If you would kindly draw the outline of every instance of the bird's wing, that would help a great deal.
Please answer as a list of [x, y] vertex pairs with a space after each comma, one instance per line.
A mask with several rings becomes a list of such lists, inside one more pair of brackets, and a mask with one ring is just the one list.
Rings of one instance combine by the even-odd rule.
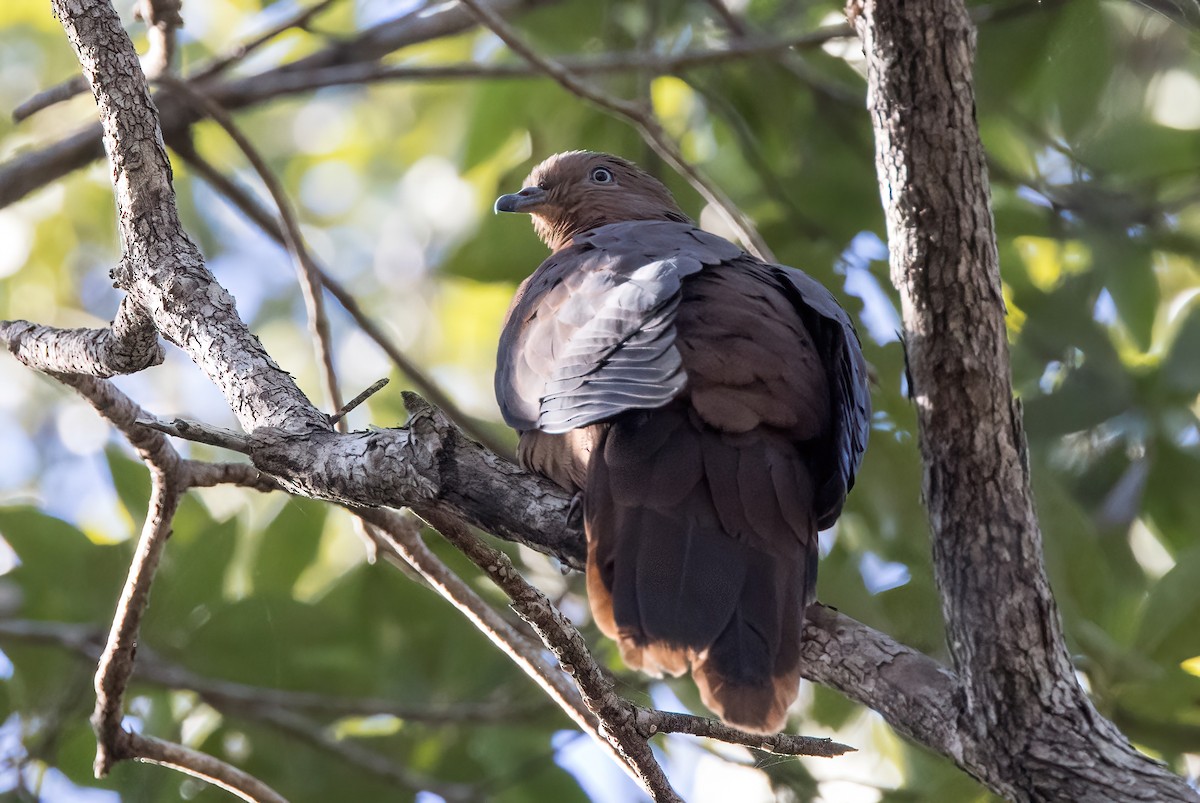
[[848, 315], [828, 289], [801, 271], [773, 264], [770, 268], [792, 292], [825, 363], [829, 382], [832, 430], [830, 440], [837, 467], [836, 471], [829, 472], [817, 494], [817, 509], [821, 512], [818, 525], [823, 529], [832, 525], [840, 513], [845, 496], [853, 486], [868, 440], [871, 412], [868, 371], [857, 333]]
[[682, 279], [704, 268], [736, 257], [741, 251], [726, 241], [698, 230], [688, 224], [659, 221], [631, 221], [602, 227], [577, 238], [574, 245], [550, 257], [522, 286], [505, 323], [500, 342], [496, 383], [497, 397], [506, 421], [517, 430], [561, 433], [601, 421], [626, 410], [660, 408], [683, 391], [687, 381], [675, 343], [674, 319], [679, 302]]

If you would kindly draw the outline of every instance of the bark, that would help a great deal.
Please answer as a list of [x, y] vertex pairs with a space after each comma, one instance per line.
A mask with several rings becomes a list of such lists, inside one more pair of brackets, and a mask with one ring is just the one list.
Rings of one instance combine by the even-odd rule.
[[868, 57], [868, 103], [876, 135], [876, 159], [887, 223], [892, 277], [900, 293], [924, 467], [924, 491], [932, 525], [934, 559], [954, 666], [960, 679], [963, 752], [955, 761], [994, 790], [1012, 800], [1197, 800], [1185, 782], [1134, 749], [1116, 728], [1099, 714], [1076, 681], [1042, 560], [1042, 538], [1033, 504], [1020, 407], [1013, 397], [998, 261], [985, 164], [975, 119], [972, 77], [975, 32], [961, 0], [870, 0], [850, 9]]
[[133, 373], [161, 363], [165, 354], [158, 338], [158, 331], [150, 317], [127, 297], [122, 303], [111, 326], [104, 329], [57, 329], [22, 321], [0, 322], [0, 336], [14, 355], [24, 363], [39, 365], [45, 370], [57, 373], [81, 374], [102, 377]]

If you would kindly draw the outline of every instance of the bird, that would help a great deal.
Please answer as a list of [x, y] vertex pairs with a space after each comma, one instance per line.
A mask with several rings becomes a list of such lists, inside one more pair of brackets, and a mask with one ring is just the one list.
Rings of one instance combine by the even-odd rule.
[[866, 365], [852, 321], [827, 288], [797, 269], [763, 262], [722, 237], [697, 228], [662, 183], [624, 158], [588, 150], [555, 154], [534, 168], [520, 191], [497, 198], [495, 212], [528, 213], [551, 255], [519, 286], [502, 326], [494, 387], [503, 419], [518, 432], [518, 461], [569, 492], [581, 509], [587, 544], [586, 585], [592, 617], [602, 632], [616, 641], [625, 664], [654, 676], [692, 674], [703, 703], [729, 725], [759, 733], [781, 732], [799, 689], [802, 635], [806, 608], [815, 601], [819, 531], [834, 525], [866, 450], [871, 410]]

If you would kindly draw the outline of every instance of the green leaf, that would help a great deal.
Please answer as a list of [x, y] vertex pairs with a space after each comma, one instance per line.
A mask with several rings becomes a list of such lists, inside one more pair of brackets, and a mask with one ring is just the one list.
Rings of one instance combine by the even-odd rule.
[[1192, 491], [1191, 481], [1200, 475], [1200, 457], [1194, 451], [1181, 449], [1171, 443], [1160, 440], [1153, 443], [1148, 451], [1151, 461], [1151, 471], [1146, 483], [1144, 509], [1171, 550], [1178, 555], [1198, 543], [1197, 536], [1200, 531], [1200, 496]]
[[1050, 114], [1056, 114], [1064, 133], [1072, 139], [1091, 132], [1113, 68], [1112, 38], [1104, 11], [1097, 0], [1080, 0], [1063, 6], [1058, 14], [1051, 42], [1039, 62], [1040, 70], [1032, 90], [1033, 96], [1042, 100]]
[[0, 534], [11, 546], [22, 563], [6, 577], [20, 587], [22, 600], [19, 610], [21, 616], [42, 620], [106, 623], [111, 616], [125, 577], [131, 544], [97, 545], [73, 525], [29, 507], [0, 508]]
[[1182, 314], [1173, 339], [1160, 368], [1161, 375], [1168, 388], [1186, 396], [1193, 397], [1200, 392], [1200, 311], [1200, 300], [1193, 300]]
[[291, 497], [261, 535], [253, 562], [252, 579], [256, 592], [274, 596], [290, 596], [300, 574], [316, 559], [329, 507], [326, 503]]
[[164, 552], [143, 624], [143, 632], [147, 641], [159, 649], [185, 650], [188, 646], [192, 635], [215, 611], [227, 604], [224, 596], [226, 581], [238, 538], [238, 522], [234, 518], [219, 524], [211, 520], [202, 506], [189, 497], [177, 512], [174, 533]]
[[1179, 662], [1200, 653], [1200, 628], [1195, 627], [1200, 618], [1200, 545], [1180, 554], [1175, 565], [1152, 589], [1143, 608], [1136, 644], [1144, 652], [1168, 661]]
[[132, 521], [138, 523], [143, 522], [147, 514], [151, 490], [151, 480], [146, 465], [140, 461], [129, 458], [117, 446], [110, 446], [105, 449], [105, 457], [109, 467], [115, 489], [119, 499]]
[[1148, 247], [1129, 237], [1105, 235], [1095, 238], [1092, 242], [1094, 263], [1111, 294], [1120, 317], [1140, 349], [1145, 352], [1151, 347], [1153, 327], [1160, 300], [1159, 288], [1153, 267], [1153, 253]]

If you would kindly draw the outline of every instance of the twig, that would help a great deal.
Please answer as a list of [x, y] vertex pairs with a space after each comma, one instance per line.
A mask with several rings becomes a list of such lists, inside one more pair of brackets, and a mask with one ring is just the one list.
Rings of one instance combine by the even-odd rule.
[[745, 22], [739, 17], [727, 6], [723, 0], [705, 0], [706, 4], [721, 21], [724, 26], [733, 34], [737, 37], [744, 37], [748, 32]]
[[159, 432], [192, 441], [220, 447], [248, 455], [250, 448], [250, 439], [246, 435], [202, 422], [179, 418], [167, 422], [149, 417], [137, 419], [137, 424]]
[[643, 106], [613, 97], [582, 80], [563, 65], [534, 51], [506, 21], [480, 0], [460, 0], [486, 26], [512, 50], [531, 64], [539, 68], [569, 91], [630, 122], [656, 153], [682, 174], [703, 198], [721, 212], [747, 249], [765, 261], [774, 262], [773, 254], [749, 218], [723, 191], [704, 176], [686, 159], [655, 117]]
[[[230, 709], [252, 708], [258, 706], [303, 710], [336, 717], [385, 715], [412, 722], [435, 726], [469, 724], [505, 724], [524, 719], [548, 710], [546, 706], [522, 706], [484, 701], [443, 706], [428, 706], [405, 704], [383, 697], [351, 697], [256, 686], [226, 680], [205, 677], [164, 658], [142, 644], [139, 648], [134, 680], [167, 688], [192, 691], [206, 701], [215, 701]], [[92, 625], [34, 620], [0, 619], [0, 643], [5, 640], [63, 648], [88, 661], [98, 660], [103, 648], [104, 633]]]
[[144, 21], [148, 27], [147, 36], [149, 47], [142, 60], [142, 66], [147, 76], [152, 79], [164, 76], [170, 72], [176, 49], [176, 29], [184, 24], [181, 14], [181, 0], [140, 0], [135, 7], [135, 18]]
[[330, 422], [335, 423], [364, 402], [371, 396], [388, 384], [389, 379], [385, 377], [378, 380], [347, 403], [339, 410], [329, 416]]
[[347, 763], [393, 783], [411, 794], [422, 791], [429, 791], [448, 801], [474, 801], [480, 799], [480, 790], [471, 784], [441, 782], [418, 776], [402, 766], [352, 741], [336, 738], [318, 725], [292, 711], [273, 707], [258, 707], [254, 712], [254, 718], [272, 726], [294, 738], [325, 751]]
[[[496, 454], [504, 456], [511, 460], [511, 449], [496, 439], [461, 409], [441, 387], [405, 354], [362, 308], [354, 296], [319, 263], [314, 261], [320, 279], [325, 288], [341, 305], [364, 333], [378, 345], [421, 394], [446, 413], [464, 432]], [[176, 144], [176, 151], [195, 172], [243, 213], [253, 223], [278, 242], [283, 243], [283, 233], [277, 221], [244, 189], [224, 173], [214, 167], [185, 142]]]
[[[269, 72], [251, 78], [237, 79], [213, 87], [213, 94], [233, 108], [268, 99], [326, 87], [394, 81], [428, 82], [441, 81], [528, 79], [549, 77], [541, 68], [525, 63], [468, 63], [433, 65], [398, 65], [380, 62], [356, 62]], [[794, 36], [753, 38], [735, 41], [719, 48], [691, 50], [673, 54], [636, 51], [608, 53], [582, 57], [568, 55], [554, 60], [576, 75], [602, 75], [640, 72], [650, 75], [676, 74], [758, 56], [810, 49], [836, 39], [854, 35], [847, 25], [826, 27]]]
[[264, 492], [283, 490], [274, 479], [262, 473], [250, 463], [232, 462], [213, 463], [194, 460], [185, 460], [183, 467], [188, 488], [210, 487], [225, 484], [231, 484]]
[[149, 510], [117, 609], [106, 647], [99, 663], [95, 685], [97, 696], [96, 705], [91, 719], [98, 743], [94, 769], [97, 777], [105, 777], [115, 762], [139, 756], [121, 726], [123, 715], [123, 696], [133, 669], [134, 655], [140, 623], [149, 600], [149, 591], [182, 491], [175, 475], [174, 466], [151, 466], [152, 488]]
[[[584, 703], [577, 690], [558, 669], [548, 664], [543, 657], [541, 645], [532, 642], [519, 632], [433, 554], [420, 537], [419, 529], [394, 512], [380, 509], [350, 509], [371, 526], [367, 530], [378, 538], [381, 551], [390, 560], [411, 567], [507, 655], [585, 732], [591, 735], [610, 753], [614, 750], [604, 735], [601, 724]], [[613, 753], [615, 759], [629, 772], [629, 764], [620, 756]]]
[[611, 682], [592, 657], [582, 636], [542, 593], [521, 576], [507, 556], [482, 542], [450, 512], [435, 507], [417, 512], [489, 576], [511, 600], [513, 609], [538, 633], [546, 647], [557, 656], [565, 672], [574, 678], [588, 706], [603, 723], [602, 731], [625, 760], [637, 769], [639, 781], [656, 800], [673, 800], [677, 798], [651, 751], [647, 740], [658, 732], [677, 732], [713, 738], [789, 755], [837, 756], [854, 749], [830, 740], [786, 734], [767, 736], [745, 732], [705, 718], [658, 711], [637, 706], [616, 694]]
[[286, 799], [260, 780], [229, 764], [204, 753], [170, 742], [121, 730], [123, 750], [129, 757], [141, 762], [157, 764], [168, 767], [192, 776], [219, 787], [251, 803], [287, 803]]
[[[313, 6], [302, 10], [251, 40], [241, 44], [211, 61], [195, 73], [187, 77], [189, 81], [200, 82], [222, 71], [242, 60], [252, 52], [293, 27], [301, 27], [336, 0], [323, 0]], [[87, 81], [81, 76], [74, 76], [66, 81], [40, 92], [17, 106], [12, 113], [13, 122], [18, 123], [51, 106], [70, 99], [88, 89]], [[147, 76], [156, 77], [162, 75], [173, 60], [175, 47], [174, 24], [169, 28], [151, 25], [148, 35], [150, 47], [141, 61]], [[175, 15], [178, 19], [179, 4], [175, 2]], [[141, 14], [142, 5], [139, 4], [137, 13]], [[158, 20], [162, 15], [152, 15]], [[179, 17], [178, 26], [183, 23]], [[145, 4], [153, 6], [153, 1]]]
[[186, 78], [191, 82], [199, 83], [212, 76], [243, 60], [254, 51], [292, 28], [304, 29], [313, 18], [324, 11], [337, 0], [319, 0], [321, 1], [299, 10], [294, 14], [250, 40], [240, 44], [214, 59]]
[[678, 733], [714, 739], [728, 743], [743, 745], [779, 755], [799, 755], [825, 757], [835, 757], [857, 750], [852, 747], [835, 742], [830, 739], [783, 733], [766, 736], [747, 732], [726, 725], [716, 720], [687, 714], [648, 709], [639, 707], [636, 714], [638, 730], [648, 737], [658, 733]]
[[48, 89], [39, 92], [14, 108], [11, 116], [14, 123], [21, 122], [39, 111], [70, 99], [86, 91], [89, 86], [83, 76], [76, 75], [69, 79]]
[[[295, 264], [305, 305], [309, 329], [320, 365], [323, 389], [329, 409], [338, 410], [341, 406], [341, 398], [334, 366], [329, 324], [325, 311], [323, 297], [318, 288], [318, 272], [305, 243], [292, 207], [280, 183], [252, 143], [240, 130], [226, 110], [206, 94], [184, 82], [174, 79], [163, 79], [164, 83], [187, 97], [224, 130], [246, 157], [266, 187], [274, 202], [280, 217], [285, 245]], [[346, 431], [343, 424], [339, 431]]]
[[[844, 104], [856, 104], [856, 110], [861, 104], [861, 98], [859, 93], [820, 78], [800, 59], [791, 57], [795, 53], [780, 51], [775, 54], [775, 59], [780, 66], [808, 87], [820, 94]], [[750, 38], [757, 38], [756, 32], [751, 24], [730, 10], [723, 0], [705, 0], [707, 4], [734, 38], [735, 43]], [[839, 26], [849, 36], [853, 36], [853, 30], [847, 25]]]
[[682, 801], [671, 785], [644, 737], [636, 731], [633, 705], [616, 695], [610, 681], [591, 657], [582, 636], [549, 602], [543, 594], [525, 581], [506, 555], [479, 541], [455, 515], [445, 510], [436, 507], [416, 511], [490, 577], [511, 600], [513, 609], [538, 633], [546, 647], [556, 655], [564, 672], [573, 677], [588, 707], [600, 721], [600, 733], [619, 757], [623, 766], [655, 801]]

